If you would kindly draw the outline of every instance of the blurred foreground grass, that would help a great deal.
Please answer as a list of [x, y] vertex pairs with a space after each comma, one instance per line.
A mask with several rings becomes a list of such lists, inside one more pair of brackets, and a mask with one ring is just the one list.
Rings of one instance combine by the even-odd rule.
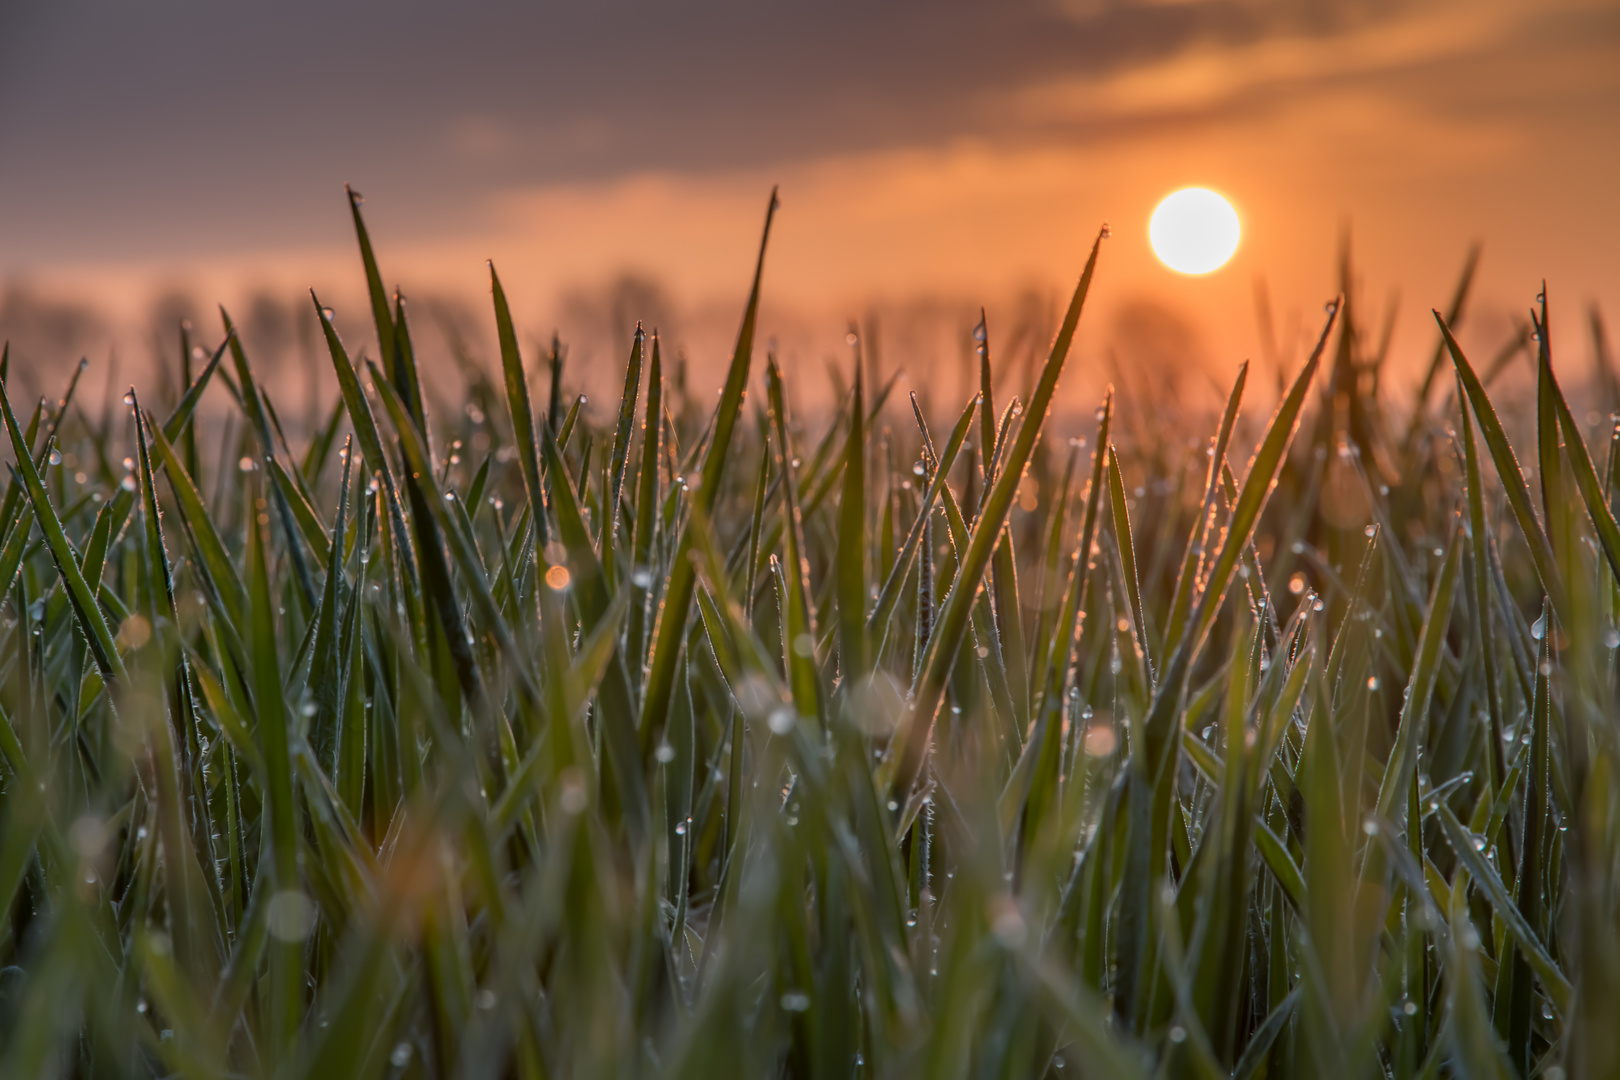
[[[524, 358], [492, 268], [502, 383], [469, 371], [464, 401], [425, 400], [403, 299], [386, 294], [356, 200], [352, 203], [377, 340], [344, 344], [314, 298], [342, 395], [306, 446], [291, 447], [227, 316], [211, 354], [182, 342], [175, 401], [138, 397], [95, 421], [73, 400], [2, 403], [12, 465], [0, 509], [0, 1076], [413, 1077], [1608, 1076], [1620, 1069], [1620, 788], [1617, 713], [1620, 427], [1590, 436], [1558, 388], [1543, 296], [1527, 344], [1538, 371], [1531, 489], [1486, 392], [1502, 362], [1472, 366], [1451, 337], [1468, 281], [1439, 322], [1434, 366], [1410, 417], [1385, 406], [1348, 304], [1330, 303], [1317, 347], [1242, 460], [1242, 370], [1217, 428], [1190, 445], [1182, 429], [1119, 435], [1110, 398], [1083, 439], [1042, 432], [1099, 257], [1094, 245], [1039, 379], [1011, 402], [980, 323], [981, 394], [933, 417], [869, 380], [859, 350], [825, 429], [800, 425], [773, 357], [753, 363], [764, 240], [727, 377], [715, 408], [664, 379], [658, 337], [636, 334], [614, 423], [600, 428], [565, 394], [561, 354]], [[231, 405], [224, 434], [209, 445], [193, 423], [203, 395]]]

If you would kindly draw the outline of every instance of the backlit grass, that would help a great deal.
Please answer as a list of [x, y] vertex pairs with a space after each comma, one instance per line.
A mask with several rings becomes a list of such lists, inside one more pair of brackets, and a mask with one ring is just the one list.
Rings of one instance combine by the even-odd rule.
[[[1207, 439], [1169, 430], [1122, 433], [1109, 395], [1085, 431], [1056, 433], [1047, 423], [1106, 244], [1078, 254], [1079, 284], [1027, 400], [1013, 400], [980, 324], [981, 394], [935, 417], [867, 376], [857, 344], [829, 423], [800, 424], [775, 358], [754, 349], [771, 214], [719, 399], [667, 383], [658, 335], [636, 332], [618, 407], [592, 417], [568, 393], [562, 357], [525, 355], [491, 267], [499, 375], [439, 401], [419, 377], [405, 302], [387, 293], [356, 199], [352, 206], [376, 337], [344, 342], [313, 296], [341, 392], [323, 429], [291, 446], [228, 317], [178, 357], [179, 401], [130, 392], [124, 413], [94, 422], [75, 403], [76, 372], [57, 401], [2, 400], [11, 467], [0, 509], [0, 1076], [333, 1077], [1351, 1077], [1612, 1075], [1620, 1066], [1618, 691], [1620, 428], [1592, 436], [1559, 389], [1544, 296], [1535, 310], [1536, 430], [1515, 452], [1486, 387], [1500, 365], [1472, 366], [1450, 333], [1467, 288], [1437, 320], [1436, 366], [1414, 411], [1380, 401], [1351, 306], [1336, 300], [1268, 422], [1241, 424], [1246, 368]], [[202, 399], [232, 416], [223, 439], [200, 439], [195, 419]]]

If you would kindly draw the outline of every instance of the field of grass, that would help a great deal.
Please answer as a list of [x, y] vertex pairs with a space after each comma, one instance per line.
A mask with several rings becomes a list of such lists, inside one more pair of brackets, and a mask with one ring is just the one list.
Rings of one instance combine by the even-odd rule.
[[[403, 301], [389, 298], [356, 201], [354, 219], [377, 339], [343, 342], [320, 309], [341, 396], [307, 445], [290, 445], [230, 322], [178, 356], [178, 401], [132, 393], [98, 420], [73, 399], [1, 402], [10, 468], [0, 518], [0, 1075], [7, 1077], [1230, 1077], [1607, 1076], [1620, 1069], [1620, 729], [1616, 725], [1620, 595], [1620, 426], [1593, 434], [1559, 389], [1543, 296], [1525, 354], [1537, 367], [1533, 441], [1512, 447], [1487, 391], [1501, 364], [1465, 356], [1450, 334], [1467, 286], [1438, 320], [1432, 382], [1412, 417], [1371, 392], [1381, 364], [1341, 298], [1271, 418], [1241, 417], [1246, 371], [1207, 437], [1126, 428], [1107, 397], [1081, 439], [1043, 431], [1104, 242], [1093, 247], [1039, 378], [1014, 397], [981, 322], [982, 393], [935, 417], [871, 380], [855, 345], [829, 426], [797, 421], [774, 357], [754, 355], [765, 239], [723, 389], [685, 392], [666, 379], [658, 336], [637, 334], [613, 422], [597, 427], [568, 393], [560, 355], [525, 357], [492, 268], [500, 381], [471, 375], [461, 401], [424, 395]], [[194, 424], [203, 395], [231, 420], [216, 440]]]

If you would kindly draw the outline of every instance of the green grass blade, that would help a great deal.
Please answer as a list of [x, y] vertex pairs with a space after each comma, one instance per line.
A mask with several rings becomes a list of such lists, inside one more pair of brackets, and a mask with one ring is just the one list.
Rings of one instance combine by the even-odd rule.
[[1380, 819], [1397, 823], [1404, 810], [1408, 787], [1416, 770], [1419, 747], [1427, 742], [1425, 729], [1441, 660], [1441, 648], [1450, 625], [1453, 593], [1460, 563], [1463, 538], [1460, 528], [1451, 539], [1440, 575], [1435, 584], [1406, 692], [1393, 747], [1379, 787], [1377, 810]]
[[638, 322], [626, 372], [611, 459], [611, 473], [610, 520], [616, 521], [628, 458], [644, 351], [644, 334]]
[[1145, 658], [1151, 674], [1153, 664], [1148, 644], [1146, 622], [1136, 561], [1135, 550], [1121, 468], [1115, 448], [1111, 443], [1108, 448], [1110, 497], [1114, 529], [1129, 599], [1136, 646]]
[[197, 406], [213, 375], [217, 370], [234, 334], [234, 329], [215, 351], [202, 371], [187, 388], [185, 393], [165, 420], [161, 429], [166, 438], [172, 443], [184, 433], [191, 439], [191, 422]]
[[[1492, 785], [1500, 783], [1505, 771], [1502, 752], [1504, 711], [1498, 679], [1488, 538], [1484, 502], [1485, 496], [1472, 419], [1465, 407], [1461, 412], [1464, 449], [1464, 473], [1469, 515], [1468, 526], [1470, 542], [1476, 625], [1480, 636], [1481, 654], [1488, 717], [1490, 726], [1487, 759]], [[1464, 397], [1459, 380], [1458, 401]]]
[[1497, 917], [1503, 920], [1518, 946], [1523, 952], [1550, 999], [1561, 1015], [1567, 1015], [1573, 1003], [1574, 989], [1531, 927], [1524, 919], [1495, 869], [1478, 849], [1448, 806], [1441, 804], [1437, 812], [1446, 839], [1462, 865], [1487, 894]]
[[818, 731], [822, 715], [822, 696], [815, 658], [817, 635], [808, 590], [808, 565], [804, 551], [803, 524], [791, 462], [786, 399], [780, 372], [772, 358], [767, 365], [767, 389], [779, 451], [778, 465], [782, 480], [782, 509], [786, 547], [783, 561], [786, 589], [783, 628], [784, 662], [797, 716]]
[[[862, 366], [857, 362], [854, 375], [854, 388], [838, 522], [838, 539], [835, 561], [839, 653], [842, 678], [852, 687], [866, 675], [869, 666], [864, 613], [867, 602], [866, 558], [869, 540], [866, 530], [866, 474], [863, 385]], [[772, 383], [780, 389], [777, 376]]]
[[1300, 988], [1294, 988], [1272, 1011], [1255, 1031], [1233, 1069], [1231, 1076], [1233, 1080], [1250, 1080], [1265, 1062], [1272, 1047], [1291, 1019], [1301, 993]]
[[157, 451], [179, 505], [179, 511], [200, 554], [203, 570], [213, 590], [219, 597], [233, 627], [241, 628], [248, 625], [248, 596], [218, 532], [192, 480], [169, 441], [161, 430], [153, 430], [151, 446]]
[[[683, 532], [671, 568], [654, 648], [640, 724], [642, 751], [648, 750], [652, 736], [662, 725], [669, 710], [677, 662], [695, 587], [695, 576], [690, 562], [691, 538]], [[722, 474], [749, 373], [765, 254], [771, 223], [778, 204], [774, 188], [768, 207], [750, 294], [717, 410], [715, 430], [703, 466], [696, 502], [706, 516], [711, 516], [720, 494]]]
[[1573, 470], [1576, 483], [1611, 571], [1620, 579], [1620, 529], [1609, 506], [1581, 430], [1554, 375], [1547, 351], [1539, 351], [1539, 367], [1563, 434], [1564, 447]]
[[412, 588], [407, 589], [407, 595], [414, 595], [416, 569], [392, 467], [382, 445], [380, 433], [355, 371], [332, 323], [331, 312], [322, 306], [312, 290], [311, 297], [316, 309], [345, 403], [365, 462], [367, 475], [380, 480], [400, 564]]
[[944, 603], [919, 687], [890, 757], [885, 764], [884, 786], [890, 793], [908, 793], [915, 782], [944, 692], [946, 679], [968, 627], [973, 605], [1022, 475], [1039, 436], [1088, 293], [1100, 245], [1100, 237], [1093, 247], [1028, 409], [1025, 420], [1004, 470], [987, 498], [959, 570]]
[[[945, 487], [949, 474], [969, 432], [977, 403], [976, 397], [965, 408], [944, 449], [937, 459], [917, 517], [901, 548], [900, 555], [886, 580], [867, 620], [867, 632], [869, 639], [881, 645], [922, 542], [929, 518]], [[914, 394], [911, 402], [921, 425], [921, 413]]]
[[266, 461], [266, 468], [282, 498], [289, 507], [302, 537], [316, 557], [326, 559], [330, 553], [331, 539], [315, 510], [277, 459], [269, 457]]
[[85, 638], [102, 678], [110, 684], [124, 677], [124, 665], [111, 631], [103, 618], [94, 593], [79, 568], [78, 559], [50, 502], [38, 470], [19, 429], [4, 384], [0, 382], [0, 406], [16, 460], [14, 471], [26, 493], [72, 605], [76, 621]]
[[[549, 542], [547, 518], [539, 468], [538, 446], [526, 377], [507, 300], [494, 266], [491, 262], [489, 266], [498, 337], [509, 410], [516, 441], [518, 462], [541, 547]], [[554, 376], [553, 390], [555, 394], [556, 380]]]
[[[289, 721], [283, 690], [266, 556], [265, 518], [261, 512], [249, 534], [252, 683], [255, 727], [266, 772], [269, 837], [269, 904], [275, 908], [278, 897], [300, 891], [297, 820], [291, 761]], [[279, 940], [270, 946], [269, 996], [267, 1003], [267, 1036], [272, 1057], [279, 1057], [290, 1048], [303, 1008], [302, 948], [296, 940]]]
[[1495, 409], [1444, 320], [1434, 312], [1486, 444], [1520, 531], [1528, 546], [1535, 569], [1562, 622], [1567, 622], [1569, 610], [1567, 594], [1549, 541], [1535, 515], [1527, 485]]

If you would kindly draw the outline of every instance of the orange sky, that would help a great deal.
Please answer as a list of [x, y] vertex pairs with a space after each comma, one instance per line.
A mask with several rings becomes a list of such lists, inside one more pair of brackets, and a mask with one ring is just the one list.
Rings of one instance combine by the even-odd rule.
[[[1018, 289], [1067, 290], [1099, 225], [1113, 227], [1079, 345], [1093, 359], [1112, 346], [1128, 356], [1144, 309], [1177, 325], [1183, 362], [1224, 382], [1240, 359], [1259, 356], [1255, 280], [1267, 281], [1280, 335], [1308, 333], [1333, 291], [1337, 239], [1348, 222], [1369, 324], [1399, 289], [1394, 356], [1406, 373], [1433, 347], [1430, 306], [1444, 306], [1470, 242], [1485, 247], [1467, 343], [1488, 351], [1548, 278], [1565, 363], [1587, 364], [1584, 308], [1594, 301], [1620, 320], [1620, 17], [1613, 4], [1582, 0], [1373, 3], [1274, 4], [1263, 0], [1074, 0], [1030, 5], [1029, 25], [984, 24], [984, 76], [976, 82], [973, 7], [929, 40], [923, 7], [916, 56], [883, 25], [871, 29], [905, 79], [851, 77], [792, 52], [798, 9], [748, 31], [778, 51], [783, 86], [770, 83], [770, 55], [738, 81], [623, 69], [627, 97], [599, 106], [549, 86], [505, 88], [501, 111], [479, 108], [480, 43], [444, 43], [466, 69], [452, 81], [466, 99], [415, 131], [405, 156], [368, 144], [364, 124], [335, 116], [329, 145], [297, 134], [322, 114], [284, 117], [275, 102], [299, 70], [270, 62], [242, 105], [251, 137], [188, 129], [185, 153], [165, 153], [174, 127], [212, 123], [184, 92], [138, 71], [98, 100], [62, 101], [42, 64], [0, 78], [0, 141], [34, 151], [0, 168], [0, 273], [52, 295], [94, 295], [119, 334], [134, 335], [153, 293], [179, 285], [208, 302], [266, 287], [292, 301], [310, 283], [351, 304], [360, 283], [340, 190], [346, 179], [362, 191], [386, 273], [416, 295], [462, 297], [486, 318], [484, 258], [494, 258], [533, 335], [569, 319], [564, 294], [597, 288], [627, 269], [651, 276], [668, 290], [679, 334], [698, 360], [721, 354], [734, 331], [769, 186], [781, 184], [782, 206], [766, 267], [767, 333], [779, 334], [784, 352], [815, 360], [838, 349], [846, 316], [936, 298], [942, 337], [895, 343], [914, 381], [959, 370], [950, 342], [982, 301], [995, 328], [1008, 324]], [[1192, 184], [1224, 191], [1243, 217], [1244, 241], [1228, 266], [1202, 279], [1177, 276], [1156, 263], [1146, 243], [1147, 216], [1164, 193]], [[696, 59], [732, 30], [700, 20], [660, 41]], [[1084, 43], [1043, 49], [1041, 26], [1115, 33], [1119, 54]], [[585, 59], [614, 71], [611, 27], [572, 27]], [[23, 19], [10, 29], [38, 35], [44, 56], [62, 28]], [[199, 56], [231, 27], [197, 29]], [[365, 36], [355, 36], [353, 64], [367, 65]], [[131, 136], [104, 130], [123, 109]], [[107, 140], [112, 156], [95, 169], [95, 142]]]

